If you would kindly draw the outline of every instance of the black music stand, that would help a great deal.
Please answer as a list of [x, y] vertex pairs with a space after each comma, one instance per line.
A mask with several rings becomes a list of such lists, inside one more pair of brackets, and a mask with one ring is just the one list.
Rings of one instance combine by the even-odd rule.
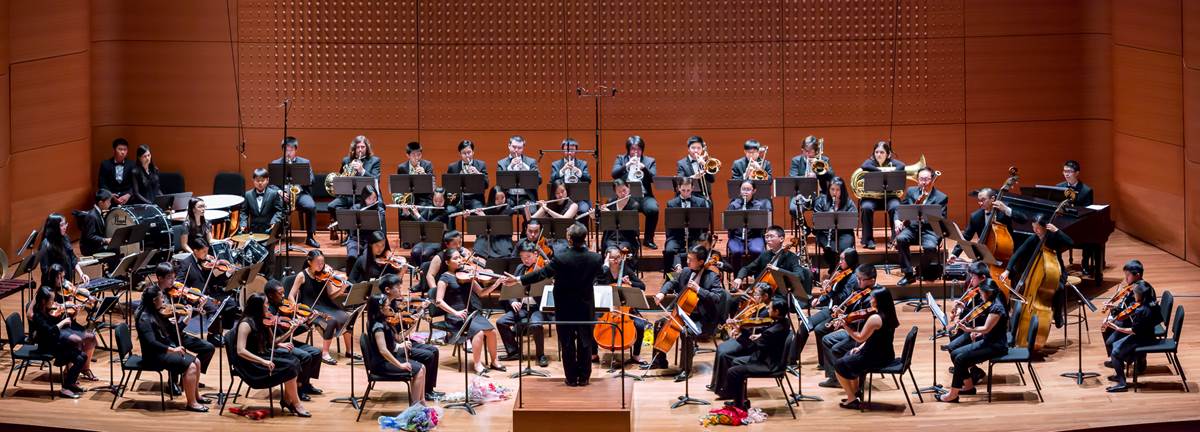
[[[486, 176], [482, 174], [464, 174], [460, 173], [456, 174], [447, 173], [442, 176], [443, 188], [447, 194], [457, 194], [459, 198], [459, 209], [466, 211], [466, 194], [482, 194], [486, 188]], [[449, 222], [457, 228], [457, 220], [453, 220]]]
[[727, 210], [723, 213], [724, 229], [731, 231], [739, 231], [744, 246], [744, 250], [742, 258], [743, 262], [749, 253], [748, 240], [748, 230], [753, 229], [766, 229], [770, 224], [769, 219], [770, 215], [768, 210]]
[[433, 222], [425, 221], [421, 222], [413, 221], [400, 221], [399, 227], [400, 243], [406, 243], [413, 244], [429, 242], [440, 244], [447, 226], [440, 222]]
[[491, 237], [507, 236], [511, 239], [514, 233], [512, 215], [470, 215], [465, 218], [467, 234], [476, 235], [476, 243], [481, 238], [487, 238], [490, 245]]
[[1082, 367], [1082, 346], [1083, 328], [1086, 321], [1086, 316], [1085, 307], [1089, 310], [1093, 312], [1097, 310], [1096, 306], [1081, 292], [1073, 284], [1065, 284], [1075, 296], [1080, 305], [1077, 309], [1079, 318], [1076, 323], [1077, 329], [1077, 338], [1078, 360], [1077, 371], [1060, 373], [1060, 376], [1076, 379], [1077, 385], [1082, 385], [1084, 379], [1098, 377], [1101, 375], [1094, 372], [1085, 372]]
[[[699, 336], [702, 330], [687, 314], [679, 313], [674, 315], [680, 317], [683, 324], [681, 327], [681, 333], [683, 337], [682, 343], [689, 344], [693, 343], [692, 338]], [[687, 379], [684, 380], [684, 394], [679, 396], [676, 401], [672, 403], [671, 408], [674, 409], [686, 405], [712, 405], [708, 401], [690, 397], [690, 378], [691, 374], [689, 373]]]
[[[355, 232], [355, 240], [358, 244], [356, 248], [359, 254], [365, 253], [362, 246], [363, 242], [363, 238], [360, 233], [364, 230], [369, 232], [383, 229], [382, 221], [378, 209], [372, 208], [364, 210], [355, 210], [337, 209], [335, 213], [335, 218], [338, 224], [338, 228], [342, 230]], [[376, 206], [383, 204], [377, 202]]]
[[[599, 197], [606, 200], [612, 200], [616, 198], [616, 193], [613, 187], [613, 181], [600, 181], [598, 185], [599, 193]], [[645, 195], [642, 182], [628, 182], [624, 184], [630, 189], [630, 199], [642, 199]]]
[[434, 176], [431, 174], [421, 174], [417, 175], [409, 174], [395, 174], [389, 176], [389, 190], [392, 195], [399, 194], [410, 193], [414, 196], [422, 194], [432, 194], [434, 189]]
[[665, 217], [664, 228], [669, 230], [674, 229], [682, 229], [684, 234], [684, 243], [683, 247], [685, 251], [690, 248], [692, 239], [691, 234], [692, 230], [710, 230], [713, 216], [712, 208], [707, 207], [675, 208], [669, 207], [665, 209]]
[[[582, 181], [582, 180], [575, 183], [565, 183], [568, 192], [568, 196], [573, 200], [577, 202], [584, 201], [591, 201], [591, 185], [590, 181]], [[553, 184], [547, 185], [547, 197], [554, 197]]]
[[[941, 216], [927, 215], [927, 221], [931, 226], [935, 234], [939, 236], [939, 248], [938, 259], [941, 260], [943, 256], [948, 256], [946, 249], [947, 240], [951, 241], [957, 244], [967, 242], [963, 237], [961, 232], [956, 224], [948, 219]], [[941, 277], [943, 287], [942, 310], [947, 309], [947, 300], [953, 291], [949, 289], [949, 285], [945, 273], [945, 268]], [[989, 253], [988, 255], [990, 260], [994, 260]]]
[[[615, 286], [612, 287], [613, 311], [619, 311], [621, 306], [627, 306], [635, 310], [642, 310], [650, 308], [643, 290], [632, 286], [625, 285]], [[619, 369], [618, 376], [622, 379], [627, 377], [637, 381], [643, 381], [642, 376], [626, 374], [624, 360], [626, 357], [622, 349], [621, 362], [621, 367], [617, 369], [610, 364], [610, 368], [609, 373]], [[644, 318], [638, 316], [630, 315], [627, 317], [632, 320], [638, 320], [649, 321]], [[640, 334], [635, 337], [635, 344], [642, 344], [642, 335]]]
[[[288, 192], [288, 185], [295, 185], [302, 188], [310, 186], [312, 182], [312, 171], [310, 163], [288, 163], [285, 158], [283, 163], [272, 163], [268, 165], [269, 178], [270, 184], [276, 186], [279, 190]], [[291, 235], [290, 222], [291, 216], [282, 218], [284, 244], [283, 265], [280, 271], [281, 275], [291, 274], [290, 261], [290, 254], [291, 248], [290, 239]], [[315, 224], [316, 220], [310, 220], [309, 224]], [[297, 209], [291, 209], [294, 213]]]
[[[217, 324], [221, 322], [220, 317], [228, 308], [234, 296], [227, 296], [221, 303], [217, 310], [212, 317], [212, 321], [205, 323], [205, 317], [201, 315], [201, 325], [204, 334], [201, 338], [208, 340], [207, 334], [222, 334], [222, 328]], [[225, 388], [223, 384], [223, 354], [216, 355], [218, 362], [218, 383], [217, 392], [205, 393], [200, 396], [214, 398], [220, 405], [227, 398], [228, 394], [220, 390]], [[223, 345], [216, 348], [227, 350], [231, 348]], [[217, 327], [216, 331], [211, 330], [215, 324]]]
[[[848, 212], [834, 211], [832, 212], [813, 212], [813, 230], [826, 230], [829, 234], [827, 238], [826, 244], [819, 245], [822, 250], [837, 249], [837, 239], [839, 230], [848, 229], [854, 230], [858, 227], [858, 212]], [[817, 259], [817, 275], [819, 275], [821, 259]], [[835, 252], [840, 254], [841, 250], [835, 250]]]
[[[883, 203], [885, 217], [886, 229], [884, 261], [882, 266], [885, 270], [889, 270], [895, 266], [889, 264], [889, 245], [894, 235], [894, 228], [892, 224], [894, 215], [889, 211], [886, 196], [893, 195], [904, 190], [906, 179], [906, 173], [902, 171], [890, 171], [886, 172], [864, 172], [864, 192], [879, 193], [884, 196]], [[868, 235], [874, 240], [874, 232], [863, 234]]]
[[[677, 177], [675, 176], [655, 176], [652, 181], [652, 185], [654, 189], [663, 190], [670, 190], [674, 191], [674, 182]], [[699, 178], [691, 177], [684, 177], [690, 181], [694, 190], [699, 191], [703, 183]]]
[[[927, 260], [923, 246], [923, 242], [924, 224], [929, 217], [941, 217], [945, 210], [944, 206], [940, 205], [921, 205], [914, 204], [910, 205], [901, 205], [896, 208], [895, 219], [907, 222], [910, 221], [916, 221], [917, 225], [917, 233], [915, 241], [921, 250], [920, 256], [915, 267], [922, 272], [917, 276], [919, 289], [923, 292], [925, 291], [924, 283], [926, 276], [923, 271]], [[921, 296], [918, 300], [910, 301], [907, 304], [914, 306], [918, 311], [924, 307], [925, 298]]]
[[[108, 323], [97, 323], [96, 328], [102, 326], [108, 328], [109, 343], [112, 348], [117, 346], [113, 330], [116, 326], [112, 324], [112, 310], [114, 305], [120, 300], [119, 296], [114, 295], [105, 297], [101, 300], [94, 313], [90, 315], [89, 321], [95, 322], [94, 317], [104, 315], [108, 315]], [[113, 358], [109, 360], [110, 383], [107, 385], [91, 388], [90, 391], [102, 391], [114, 393], [114, 398], [118, 393], [119, 387], [113, 379], [115, 375], [113, 363], [121, 360]]]
[[[789, 299], [788, 303], [798, 316], [800, 325], [804, 326], [810, 332], [814, 330], [801, 306], [801, 301], [808, 305], [811, 301], [809, 290], [798, 275], [779, 270], [770, 270], [770, 273], [778, 285], [777, 290], [785, 290]], [[796, 359], [795, 365], [786, 367], [798, 378], [796, 393], [789, 394], [789, 403], [797, 403], [805, 401], [824, 401], [821, 397], [803, 394], [801, 366], [801, 361], [799, 353], [795, 353]], [[796, 324], [793, 324], [789, 318], [788, 323], [795, 335], [797, 329]]]
[[193, 194], [192, 192], [180, 192], [182, 193], [164, 194], [155, 197], [154, 204], [166, 212], [178, 211], [187, 209], [188, 203]]
[[769, 200], [774, 192], [771, 187], [772, 183], [772, 179], [760, 180], [745, 180], [731, 179], [727, 181], [727, 188], [728, 196], [733, 197], [740, 197], [740, 190], [741, 184], [745, 181], [749, 181], [755, 186], [755, 191], [752, 198], [756, 200], [761, 199], [767, 199]]
[[360, 196], [367, 187], [376, 185], [376, 178], [369, 176], [337, 176], [332, 182], [334, 190], [334, 194], [338, 196], [351, 196], [355, 197]]
[[[536, 170], [522, 170], [518, 171], [506, 170], [496, 172], [496, 181], [498, 186], [503, 189], [506, 193], [515, 189], [519, 189], [525, 192], [524, 200], [532, 200], [537, 196], [530, 196], [527, 192], [535, 192], [541, 183], [540, 172]], [[523, 203], [523, 201], [518, 202], [517, 197], [513, 197], [513, 203]]]
[[[931, 293], [925, 292], [925, 298], [933, 319], [931, 323], [932, 333], [930, 337], [931, 341], [931, 351], [933, 360], [932, 365], [932, 385], [914, 390], [912, 393], [919, 396], [923, 393], [934, 393], [935, 395], [944, 394], [948, 392], [943, 386], [938, 383], [938, 374], [937, 361], [938, 353], [937, 340], [940, 334], [949, 334], [948, 326], [949, 322], [944, 312], [938, 306]], [[940, 322], [943, 331], [938, 331], [937, 327]]]
[[566, 232], [568, 228], [576, 223], [573, 219], [563, 219], [548, 217], [542, 217], [532, 219], [539, 222], [543, 230], [542, 232], [544, 237], [553, 239], [566, 240]]
[[[353, 333], [357, 321], [365, 312], [367, 298], [373, 290], [373, 282], [362, 282], [352, 286], [343, 303], [343, 307], [352, 307], [351, 318], [347, 324], [347, 328], [342, 330]], [[336, 398], [331, 400], [332, 403], [347, 403], [357, 410], [363, 401], [355, 395], [355, 390], [354, 367], [356, 363], [353, 359], [354, 355], [354, 344], [353, 341], [349, 344], [348, 350], [349, 352], [351, 373], [350, 384], [350, 395], [346, 397]], [[364, 325], [364, 335], [366, 330]]]
[[633, 210], [620, 210], [618, 211], [603, 211], [599, 212], [598, 225], [598, 231], [602, 233], [611, 230], [617, 232], [618, 236], [621, 231], [635, 231], [635, 248], [637, 257], [641, 257], [641, 250], [640, 229], [638, 216], [638, 212]]
[[[530, 325], [532, 318], [533, 312], [537, 309], [537, 305], [530, 305], [530, 309], [525, 318], [523, 330], [519, 336], [522, 340], [521, 355], [518, 359], [518, 367], [519, 371], [511, 375], [510, 378], [519, 378], [523, 376], [535, 376], [547, 378], [550, 377], [550, 373], [546, 371], [538, 370], [532, 368], [531, 363], [532, 357], [529, 355], [528, 346], [525, 340], [530, 332]], [[513, 300], [522, 301], [527, 297], [534, 297], [529, 293], [535, 290], [541, 293], [549, 282], [548, 280], [544, 280], [528, 286], [521, 284], [501, 287], [501, 291], [500, 295], [501, 305], [508, 304], [504, 301], [509, 301]], [[524, 367], [520, 366], [524, 361]]]
[[[774, 179], [774, 196], [779, 197], [789, 197], [789, 203], [803, 197], [807, 205], [811, 205], [820, 189], [817, 177], [779, 177]], [[805, 206], [797, 205], [797, 217], [793, 219], [792, 230], [794, 236], [798, 236], [802, 233], [801, 226], [804, 222], [804, 216]]]

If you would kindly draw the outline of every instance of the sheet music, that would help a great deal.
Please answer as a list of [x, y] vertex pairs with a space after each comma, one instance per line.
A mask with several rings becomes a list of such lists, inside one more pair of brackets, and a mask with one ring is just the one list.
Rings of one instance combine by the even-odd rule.
[[[605, 309], [603, 310], [614, 311], [613, 291], [611, 285], [593, 285], [594, 308], [598, 310]], [[553, 297], [554, 285], [546, 285], [541, 300], [540, 309], [545, 312], [553, 312], [555, 308]]]
[[926, 292], [926, 299], [929, 307], [933, 314], [938, 320], [942, 324], [943, 328], [948, 326], [948, 319], [944, 313], [937, 304], [931, 292]]

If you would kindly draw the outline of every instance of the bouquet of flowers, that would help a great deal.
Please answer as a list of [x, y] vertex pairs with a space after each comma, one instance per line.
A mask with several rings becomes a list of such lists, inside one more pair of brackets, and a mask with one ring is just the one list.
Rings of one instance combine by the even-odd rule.
[[[474, 377], [470, 383], [470, 397], [472, 402], [481, 402], [486, 403], [509, 399], [512, 395], [513, 391], [509, 388], [504, 386], [495, 384], [485, 378], [479, 377]], [[442, 402], [449, 403], [462, 402], [465, 397], [464, 392], [457, 392], [446, 395]]]
[[435, 429], [442, 414], [442, 408], [428, 407], [416, 403], [395, 417], [381, 416], [378, 421], [382, 430], [387, 431], [424, 432]]
[[746, 410], [733, 406], [726, 406], [721, 408], [712, 410], [706, 415], [700, 418], [701, 425], [706, 429], [715, 425], [728, 425], [737, 426], [765, 422], [767, 416], [761, 409], [753, 408]]

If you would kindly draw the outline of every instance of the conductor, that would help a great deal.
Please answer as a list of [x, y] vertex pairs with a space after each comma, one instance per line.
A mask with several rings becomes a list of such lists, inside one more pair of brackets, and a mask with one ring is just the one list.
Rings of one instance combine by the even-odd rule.
[[[587, 228], [578, 222], [567, 229], [566, 234], [570, 247], [554, 254], [553, 258], [541, 269], [518, 278], [506, 276], [501, 278], [501, 282], [507, 285], [529, 285], [548, 278], [555, 278], [554, 289], [552, 293], [555, 306], [556, 319], [563, 321], [594, 321], [593, 281], [602, 268], [603, 260], [601, 255], [587, 250], [586, 244]], [[589, 384], [591, 369], [592, 337], [593, 325], [560, 325], [559, 335], [567, 386], [585, 386]]]

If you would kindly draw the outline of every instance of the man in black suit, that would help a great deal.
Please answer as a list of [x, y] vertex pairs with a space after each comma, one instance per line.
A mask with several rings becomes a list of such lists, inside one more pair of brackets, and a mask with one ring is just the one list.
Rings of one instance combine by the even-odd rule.
[[117, 205], [123, 205], [130, 199], [132, 188], [132, 173], [136, 165], [134, 161], [127, 158], [129, 145], [125, 138], [117, 138], [112, 143], [113, 157], [101, 162], [98, 174], [98, 189], [106, 189], [113, 195], [113, 199]]
[[253, 188], [244, 193], [244, 200], [239, 217], [239, 226], [242, 233], [269, 233], [274, 226], [283, 219], [284, 215], [281, 193], [278, 189], [269, 184], [268, 171], [262, 168], [256, 168], [253, 173]]
[[[762, 158], [761, 152], [762, 146], [760, 142], [755, 139], [749, 139], [744, 144], [744, 148], [745, 156], [733, 162], [731, 166], [731, 178], [735, 180], [745, 180], [749, 167], [750, 161]], [[770, 160], [762, 159], [762, 167], [766, 172], [769, 178], [773, 177], [773, 169]]]
[[[483, 175], [484, 181], [484, 190], [488, 190], [488, 183], [486, 163], [474, 158], [475, 144], [469, 140], [462, 140], [458, 146], [458, 152], [460, 156], [460, 160], [450, 164], [447, 169], [447, 174], [479, 174]], [[464, 210], [482, 208], [484, 197], [482, 193], [467, 193], [458, 197], [450, 203]], [[447, 193], [459, 194], [459, 190], [447, 190]]]
[[[737, 314], [736, 309], [751, 287], [747, 284], [754, 283], [758, 276], [769, 270], [778, 270], [784, 273], [796, 276], [800, 279], [807, 293], [811, 293], [812, 283], [812, 272], [800, 264], [799, 257], [784, 244], [786, 233], [781, 226], [773, 225], [766, 230], [763, 235], [765, 245], [763, 253], [759, 254], [753, 261], [738, 270], [735, 278], [731, 283], [733, 290], [727, 298], [726, 311], [730, 314]], [[772, 294], [779, 297], [786, 297], [787, 293], [779, 286], [780, 291]]]
[[[591, 179], [587, 161], [578, 159], [576, 155], [579, 145], [577, 141], [572, 138], [565, 138], [560, 146], [563, 151], [563, 158], [553, 161], [551, 165], [551, 171], [550, 182], [551, 184], [558, 180], [562, 180], [566, 183], [566, 177], [563, 173], [564, 167], [571, 166], [579, 169], [577, 182], [582, 183], [590, 183]], [[590, 201], [577, 198], [578, 213], [586, 213], [590, 208]]]
[[[832, 165], [828, 156], [822, 154], [823, 139], [810, 135], [803, 141], [801, 153], [791, 159], [788, 177], [814, 177], [818, 179], [819, 193], [823, 195], [828, 195], [830, 182], [834, 176]], [[810, 170], [813, 161], [823, 161], [828, 168], [825, 173], [818, 175]], [[793, 218], [797, 218], [800, 211], [797, 206], [798, 200], [793, 198], [789, 203], [789, 211]], [[811, 208], [813, 204], [809, 202], [807, 207]]]
[[705, 199], [709, 199], [712, 189], [712, 185], [715, 181], [715, 174], [710, 174], [706, 172], [701, 157], [707, 153], [707, 147], [701, 136], [690, 136], [687, 142], [688, 155], [678, 161], [677, 164], [676, 176], [690, 178], [696, 178], [701, 179], [704, 183], [699, 191], [694, 191], [696, 196]]
[[[677, 277], [665, 283], [659, 293], [654, 296], [655, 303], [660, 307], [666, 307], [661, 303], [667, 294], [680, 294], [689, 289], [696, 291], [699, 301], [689, 316], [700, 328], [700, 337], [712, 336], [723, 318], [723, 308], [727, 297], [718, 274], [703, 266], [709, 255], [708, 249], [698, 246], [688, 250], [687, 267], [682, 270]], [[676, 382], [686, 380], [690, 374], [695, 350], [694, 335], [682, 335], [679, 341], [681, 373], [675, 377]], [[649, 368], [666, 368], [666, 353], [656, 349]], [[655, 332], [657, 336], [668, 320], [664, 318], [655, 323]]]
[[[374, 155], [369, 139], [361, 134], [352, 140], [347, 156], [343, 157], [338, 169], [338, 175], [342, 174], [344, 169], [348, 167], [352, 176], [360, 177], [365, 176], [374, 177], [377, 185], [381, 170], [381, 159]], [[328, 211], [332, 225], [337, 209], [347, 209], [353, 206], [355, 202], [355, 197], [348, 195], [340, 195], [328, 204]]]
[[[310, 168], [309, 185], [300, 187], [300, 192], [295, 199], [296, 207], [293, 211], [300, 211], [302, 223], [306, 224], [306, 244], [311, 247], [316, 248], [320, 246], [315, 240], [316, 206], [311, 194], [311, 185], [315, 179]], [[311, 167], [311, 162], [307, 159], [297, 156], [299, 142], [297, 138], [290, 136], [284, 138], [282, 144], [288, 164], [307, 164]], [[284, 158], [277, 158], [270, 163], [274, 164], [284, 164]], [[322, 184], [317, 186], [324, 187]]]
[[[420, 142], [408, 142], [406, 149], [407, 161], [398, 164], [396, 170], [396, 174], [409, 175], [426, 175], [433, 176], [434, 174], [432, 161], [423, 160], [423, 151]], [[415, 204], [422, 205], [429, 205], [432, 201], [432, 194], [416, 194], [414, 197]], [[435, 179], [434, 184], [437, 184]]]
[[[701, 229], [674, 229], [667, 229], [666, 234], [666, 240], [663, 251], [663, 270], [665, 274], [671, 271], [677, 255], [684, 252], [697, 244], [702, 234], [708, 230]], [[698, 196], [693, 195], [693, 183], [691, 178], [681, 177], [676, 177], [673, 182], [676, 191], [678, 195], [667, 202], [667, 208], [705, 208], [709, 207], [708, 201]]]
[[[1016, 211], [1003, 202], [997, 200], [997, 192], [990, 188], [984, 188], [975, 193], [980, 207], [970, 215], [967, 228], [963, 233], [963, 238], [969, 241], [977, 237], [983, 240], [986, 232], [992, 230], [987, 224], [988, 219], [995, 213], [995, 220], [1007, 227], [1012, 234], [1014, 223], [1023, 223], [1028, 220], [1024, 215]], [[955, 261], [963, 251], [961, 245], [956, 245], [951, 254], [950, 261]]]
[[[543, 269], [526, 274], [518, 279], [503, 277], [500, 281], [508, 285], [529, 285], [548, 278], [555, 278], [553, 295], [556, 319], [563, 321], [594, 321], [593, 284], [602, 267], [603, 259], [600, 254], [586, 250], [587, 229], [581, 224], [577, 223], [568, 228], [567, 237], [572, 247], [556, 254]], [[591, 369], [590, 357], [593, 350], [593, 325], [563, 325], [558, 328], [567, 386], [584, 386], [589, 384]]]
[[[651, 249], [658, 249], [658, 245], [653, 242], [658, 222], [659, 210], [657, 201], [654, 197], [653, 178], [657, 175], [657, 171], [655, 159], [644, 155], [646, 143], [639, 135], [629, 136], [625, 144], [626, 152], [615, 159], [611, 174], [613, 179], [619, 179], [629, 182], [641, 182], [644, 194], [640, 201], [635, 201], [637, 209], [646, 216], [646, 224], [642, 244]], [[640, 170], [630, 170], [637, 163], [641, 164]]]
[[[936, 252], [941, 239], [933, 230], [929, 223], [922, 221], [901, 221], [898, 217], [895, 221], [895, 235], [896, 246], [899, 257], [899, 264], [904, 274], [903, 278], [898, 282], [898, 286], [905, 286], [912, 283], [916, 277], [910, 262], [910, 254], [909, 247], [914, 243], [919, 242], [925, 254]], [[901, 205], [937, 205], [942, 207], [941, 217], [946, 217], [947, 213], [948, 196], [933, 185], [935, 179], [933, 170], [927, 167], [919, 171], [917, 178], [918, 185], [908, 188]], [[928, 279], [931, 275], [926, 272], [928, 266], [922, 268], [922, 276]]]
[[[536, 349], [535, 354], [539, 367], [548, 367], [548, 360], [544, 353], [544, 333], [542, 325], [527, 326], [526, 322], [543, 321], [547, 319], [540, 310], [541, 296], [528, 296], [523, 298], [509, 300], [509, 308], [501, 318], [496, 321], [496, 325], [505, 349], [506, 355], [500, 357], [500, 361], [508, 361], [519, 360], [522, 355], [517, 335], [532, 331], [532, 335]], [[513, 275], [522, 275], [534, 271], [539, 254], [535, 245], [531, 243], [525, 243], [516, 250], [521, 262], [514, 271]]]
[[[1064, 163], [1063, 172], [1064, 181], [1057, 184], [1058, 187], [1064, 187], [1072, 189], [1077, 192], [1072, 204], [1076, 207], [1086, 207], [1094, 204], [1094, 192], [1092, 188], [1080, 181], [1079, 177], [1081, 170], [1079, 162], [1073, 160], [1069, 160]], [[1090, 273], [1091, 269], [1099, 267], [1098, 262], [1101, 257], [1099, 249], [1092, 247], [1084, 247], [1082, 250], [1082, 259], [1081, 266], [1085, 275]]]
[[[497, 162], [497, 172], [506, 171], [538, 171], [535, 159], [524, 155], [524, 151], [526, 144], [525, 140], [522, 136], [514, 135], [509, 140], [508, 145], [509, 155], [501, 159]], [[531, 200], [537, 200], [537, 188], [530, 190], [522, 188], [511, 188], [506, 191], [510, 200], [516, 205], [523, 204]], [[538, 176], [538, 184], [541, 185], [541, 176], [539, 171]]]
[[107, 189], [99, 189], [95, 195], [95, 204], [91, 209], [85, 212], [76, 212], [80, 227], [80, 248], [83, 255], [93, 255], [98, 252], [108, 251], [108, 244], [111, 239], [107, 237], [107, 230], [105, 218], [105, 214], [111, 206], [113, 196]]

